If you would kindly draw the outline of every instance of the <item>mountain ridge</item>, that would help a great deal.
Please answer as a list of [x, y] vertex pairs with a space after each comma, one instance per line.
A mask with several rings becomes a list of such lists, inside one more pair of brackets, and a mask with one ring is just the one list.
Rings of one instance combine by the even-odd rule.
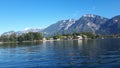
[[[102, 35], [107, 34], [107, 35], [112, 34], [116, 34], [120, 33], [120, 15], [115, 16], [109, 19], [110, 18], [106, 18], [98, 15], [92, 14], [86, 14], [82, 15], [78, 20], [76, 20], [72, 18], [71, 18], [67, 20], [62, 20], [58, 21], [55, 23], [51, 25], [46, 28], [41, 30], [42, 29], [31, 29], [22, 31], [18, 31], [15, 33], [19, 34], [31, 32], [43, 32], [41, 33], [47, 36], [55, 35], [59, 33], [62, 34], [72, 33], [81, 32], [92, 32], [98, 34], [104, 34]], [[5, 34], [4, 32], [3, 34]]]
[[[63, 22], [64, 21], [58, 22], [55, 24], [50, 25], [49, 27], [43, 30], [43, 32], [48, 33], [46, 34], [50, 33], [50, 35], [53, 34], [53, 35], [57, 33], [61, 33], [64, 34], [69, 33], [82, 32], [95, 32], [96, 33], [98, 29], [99, 29], [101, 25], [105, 23], [108, 19], [109, 18], [102, 17], [98, 15], [90, 14], [85, 14], [78, 19], [79, 20], [74, 20], [74, 23], [66, 30], [58, 30], [61, 22], [62, 24]], [[52, 33], [51, 33], [48, 31], [56, 31]], [[64, 22], [67, 23], [72, 23], [68, 21], [69, 22]], [[56, 27], [51, 27], [51, 26], [55, 26]], [[64, 28], [66, 26], [65, 24]], [[57, 30], [54, 30], [55, 29]]]

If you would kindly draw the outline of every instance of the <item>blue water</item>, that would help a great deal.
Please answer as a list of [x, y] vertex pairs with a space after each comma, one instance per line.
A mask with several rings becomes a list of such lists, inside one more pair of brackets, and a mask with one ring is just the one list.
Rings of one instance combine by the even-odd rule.
[[38, 43], [18, 44], [8, 44], [0, 45], [0, 68], [120, 68], [120, 39], [96, 39], [94, 40], [78, 40], [60, 41], [49, 41]]

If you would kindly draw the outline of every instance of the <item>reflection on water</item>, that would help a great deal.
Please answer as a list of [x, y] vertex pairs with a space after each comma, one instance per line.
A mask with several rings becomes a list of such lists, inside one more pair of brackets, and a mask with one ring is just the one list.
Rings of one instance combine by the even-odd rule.
[[23, 47], [28, 46], [39, 45], [43, 43], [44, 42], [28, 42], [24, 43], [8, 43], [0, 44], [0, 48], [10, 48]]
[[93, 68], [93, 67], [97, 68], [101, 67], [108, 68], [117, 67], [119, 68], [120, 66], [120, 39], [98, 39], [94, 40], [78, 40], [60, 41], [48, 41], [39, 43], [35, 43], [17, 44], [8, 44], [0, 45], [0, 67], [4, 67], [13, 68], [18, 67], [22, 68], [31, 67], [57, 67], [55, 68], [62, 67], [82, 67], [84, 68], [89, 67]]

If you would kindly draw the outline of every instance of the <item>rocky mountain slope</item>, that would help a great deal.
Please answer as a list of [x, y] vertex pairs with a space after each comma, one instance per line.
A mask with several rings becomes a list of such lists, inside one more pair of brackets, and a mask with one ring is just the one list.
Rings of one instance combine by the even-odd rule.
[[68, 33], [83, 32], [92, 32], [97, 33], [101, 27], [101, 25], [105, 24], [107, 20], [108, 22], [109, 19], [104, 17], [92, 14], [87, 14], [83, 15], [80, 19], [76, 20], [72, 19], [59, 21], [56, 23], [52, 25], [51, 25], [42, 31], [46, 34], [49, 34], [50, 35], [59, 33], [64, 34]]
[[106, 23], [102, 25], [100, 29], [98, 30], [103, 34], [120, 34], [120, 15], [116, 16], [106, 21]]
[[54, 24], [53, 24], [46, 28], [41, 30], [42, 29], [31, 29], [20, 31], [15, 32], [13, 31], [3, 33], [3, 35], [8, 35], [12, 33], [16, 33], [18, 35], [25, 33], [32, 32], [43, 32], [41, 33], [48, 36], [51, 35], [55, 35], [59, 33], [64, 34], [70, 33], [83, 32], [91, 32], [99, 34], [108, 34], [106, 35], [113, 34], [119, 34], [120, 32], [120, 15], [114, 17], [110, 19], [97, 15], [91, 14], [86, 14], [84, 15], [77, 20], [73, 19], [63, 20], [59, 21]]

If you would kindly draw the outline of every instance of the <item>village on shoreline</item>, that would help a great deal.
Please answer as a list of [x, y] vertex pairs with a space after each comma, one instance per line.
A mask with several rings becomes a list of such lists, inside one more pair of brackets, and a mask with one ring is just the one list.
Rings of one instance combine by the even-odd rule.
[[41, 33], [35, 32], [28, 32], [30, 33], [23, 34], [19, 36], [15, 34], [13, 34], [5, 36], [0, 36], [0, 44], [7, 43], [19, 43], [34, 42], [38, 42], [49, 41], [53, 41], [68, 40], [81, 40], [92, 39], [96, 39], [100, 38], [98, 39], [111, 38], [120, 38], [120, 35], [98, 35], [94, 33], [88, 32], [77, 33], [69, 34], [59, 34], [59, 33], [53, 36], [44, 37]]

